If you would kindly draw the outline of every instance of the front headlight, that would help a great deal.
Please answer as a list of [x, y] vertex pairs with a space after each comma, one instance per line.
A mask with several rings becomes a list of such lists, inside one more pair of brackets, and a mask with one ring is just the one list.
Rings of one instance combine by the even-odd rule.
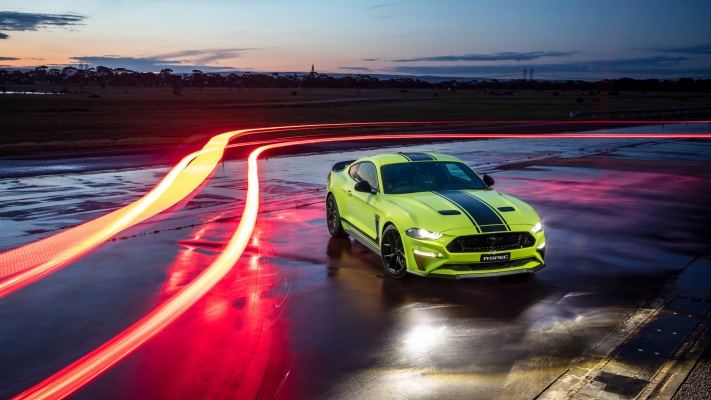
[[434, 240], [441, 238], [443, 234], [439, 232], [432, 232], [424, 229], [418, 228], [409, 228], [405, 233], [409, 236], [413, 238], [423, 240], [423, 239]]
[[532, 233], [536, 233], [542, 230], [542, 226], [540, 222], [538, 222], [531, 230]]

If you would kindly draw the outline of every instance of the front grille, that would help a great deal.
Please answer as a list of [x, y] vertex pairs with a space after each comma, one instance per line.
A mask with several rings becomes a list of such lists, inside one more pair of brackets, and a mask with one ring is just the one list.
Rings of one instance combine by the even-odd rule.
[[493, 252], [525, 248], [535, 245], [535, 240], [529, 232], [505, 232], [501, 233], [483, 234], [457, 237], [445, 247], [451, 253], [486, 252]]
[[474, 263], [470, 264], [446, 264], [439, 268], [442, 269], [446, 269], [463, 272], [470, 271], [482, 271], [502, 269], [514, 268], [523, 266], [533, 261], [538, 261], [534, 258], [526, 258], [517, 260], [497, 262]]

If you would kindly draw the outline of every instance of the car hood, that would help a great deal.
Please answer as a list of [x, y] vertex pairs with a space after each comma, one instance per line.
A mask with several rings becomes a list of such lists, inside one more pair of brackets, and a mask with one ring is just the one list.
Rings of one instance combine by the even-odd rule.
[[423, 192], [395, 195], [391, 195], [390, 201], [395, 204], [412, 218], [418, 227], [433, 231], [445, 232], [448, 230], [478, 226], [482, 232], [488, 232], [524, 229], [529, 228], [517, 227], [511, 225], [521, 225], [532, 226], [539, 222], [539, 218], [537, 214], [529, 205], [522, 201], [494, 190], [448, 190], [450, 191]]

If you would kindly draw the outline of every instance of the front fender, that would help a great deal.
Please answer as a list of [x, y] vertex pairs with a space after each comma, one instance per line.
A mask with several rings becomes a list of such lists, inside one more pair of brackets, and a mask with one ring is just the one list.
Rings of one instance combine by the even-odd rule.
[[387, 226], [392, 224], [397, 228], [401, 235], [405, 235], [406, 230], [417, 226], [417, 225], [411, 215], [402, 209], [390, 203], [378, 211], [381, 213], [379, 214], [381, 223], [380, 232], [381, 243], [378, 244], [382, 245], [382, 234]]

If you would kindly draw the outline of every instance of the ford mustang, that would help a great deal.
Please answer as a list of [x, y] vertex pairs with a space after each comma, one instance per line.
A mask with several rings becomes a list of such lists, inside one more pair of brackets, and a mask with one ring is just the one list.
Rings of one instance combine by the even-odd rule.
[[539, 216], [532, 207], [520, 200], [492, 189], [495, 180], [486, 174], [481, 177], [458, 158], [435, 152], [382, 154], [336, 163], [328, 174], [326, 204], [327, 224], [330, 235], [335, 237], [350, 236], [381, 256], [385, 272], [393, 278], [403, 278], [409, 273], [414, 275], [460, 278], [523, 274], [530, 274], [544, 267], [545, 239]]

